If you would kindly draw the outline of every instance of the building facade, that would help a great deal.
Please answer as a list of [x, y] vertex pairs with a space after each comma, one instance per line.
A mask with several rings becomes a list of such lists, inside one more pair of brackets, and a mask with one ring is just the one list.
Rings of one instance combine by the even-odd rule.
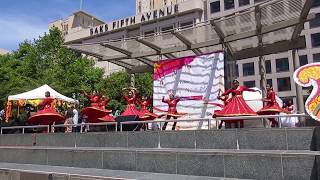
[[[293, 78], [294, 68], [292, 53], [290, 52], [286, 52], [264, 56], [265, 62], [267, 84], [272, 85], [278, 96], [282, 98], [286, 103], [291, 99], [295, 105], [297, 103], [296, 96], [295, 83]], [[313, 6], [310, 13], [316, 13], [316, 18], [309, 22], [305, 23], [302, 33], [306, 39], [306, 49], [299, 49], [298, 52], [300, 66], [314, 62], [320, 62], [320, 0], [314, 0]], [[215, 19], [232, 14], [233, 13], [241, 11], [257, 3], [263, 2], [265, 0], [207, 0], [207, 14], [208, 18]], [[260, 87], [259, 58], [255, 58], [245, 59], [237, 61], [236, 71], [238, 79], [240, 83], [249, 87]], [[287, 29], [282, 29], [284, 30], [274, 32], [272, 37], [268, 37], [271, 42], [273, 39], [280, 38], [286, 34]], [[251, 43], [247, 44], [239, 45], [238, 49], [247, 48], [242, 46], [247, 46]], [[306, 88], [303, 91], [305, 101], [307, 97]], [[285, 6], [280, 8], [289, 8]], [[290, 3], [290, 0], [287, 1]]]
[[[198, 23], [204, 22], [211, 19], [217, 19], [239, 12], [265, 0], [136, 0], [136, 15], [117, 20], [89, 28], [84, 28], [74, 33], [68, 33], [65, 37], [67, 43], [90, 43], [102, 41], [107, 41], [139, 36], [147, 36], [161, 33], [165, 31], [193, 26]], [[272, 85], [277, 94], [286, 102], [292, 100], [296, 105], [296, 93], [294, 81], [292, 77], [294, 70], [292, 52], [286, 52], [264, 56], [265, 62], [267, 83]], [[315, 0], [310, 13], [316, 13], [316, 18], [309, 22], [305, 23], [304, 29], [302, 33], [306, 39], [306, 48], [298, 50], [299, 61], [301, 65], [313, 62], [320, 62], [320, 1]], [[236, 71], [237, 77], [240, 83], [249, 87], [256, 87], [260, 88], [259, 60], [257, 56], [256, 58], [245, 59], [237, 61]], [[108, 74], [124, 69], [114, 64], [104, 61], [97, 61], [97, 66], [104, 68]], [[286, 34], [287, 28], [280, 31], [273, 32], [273, 36], [267, 37], [269, 41], [279, 38]], [[237, 45], [237, 50], [249, 48], [252, 43], [249, 41], [242, 44]], [[235, 27], [239, 30], [243, 29], [248, 30], [251, 26]], [[307, 94], [306, 90], [304, 90], [305, 99]], [[229, 33], [239, 33], [233, 30]], [[170, 41], [170, 37], [163, 40]], [[289, 5], [291, 0], [288, 0]]]
[[[149, 36], [163, 32], [173, 30], [179, 28], [186, 28], [191, 27], [198, 23], [206, 21], [205, 14], [205, 8], [206, 4], [204, 0], [168, 0], [168, 2], [154, 0], [154, 5], [151, 10], [149, 6], [145, 8], [139, 13], [133, 16], [117, 20], [89, 28], [84, 28], [76, 32], [65, 35], [65, 40], [66, 44], [71, 43], [91, 43], [99, 41], [109, 41], [140, 36]], [[96, 61], [97, 66], [105, 69], [106, 75], [119, 71], [124, 70], [123, 68], [107, 61]], [[136, 1], [138, 2], [150, 4], [150, 1]], [[170, 37], [168, 37], [165, 41], [170, 41]]]
[[0, 55], [4, 55], [9, 53], [9, 51], [2, 49], [0, 49]]
[[104, 22], [89, 14], [83, 11], [79, 11], [75, 12], [71, 15], [65, 19], [60, 19], [48, 24], [49, 29], [53, 27], [56, 27], [63, 32], [63, 35], [66, 36], [70, 34], [76, 33], [82, 30], [83, 29], [91, 28], [92, 27], [97, 26], [104, 23]]
[[159, 9], [165, 6], [170, 6], [176, 4], [178, 4], [187, 0], [136, 0], [136, 14], [146, 13], [147, 12], [151, 11], [155, 9]]

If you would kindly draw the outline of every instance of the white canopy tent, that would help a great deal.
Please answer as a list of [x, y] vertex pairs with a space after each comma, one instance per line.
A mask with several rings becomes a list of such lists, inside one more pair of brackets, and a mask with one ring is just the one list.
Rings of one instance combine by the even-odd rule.
[[15, 95], [12, 95], [8, 97], [8, 99], [9, 101], [14, 100], [24, 100], [37, 99], [41, 99], [45, 98], [45, 92], [48, 91], [50, 92], [51, 97], [56, 99], [61, 100], [72, 103], [78, 103], [78, 101], [74, 99], [67, 97], [59, 93], [46, 84], [42, 86], [30, 91]]

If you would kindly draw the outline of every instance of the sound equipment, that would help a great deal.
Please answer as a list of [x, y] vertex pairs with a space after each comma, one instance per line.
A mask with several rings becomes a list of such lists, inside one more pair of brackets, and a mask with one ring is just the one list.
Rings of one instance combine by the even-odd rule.
[[[120, 131], [120, 122], [135, 121], [139, 121], [139, 116], [131, 115], [133, 116], [117, 116], [115, 119], [115, 120], [118, 124], [118, 128]], [[143, 124], [123, 124], [122, 126], [122, 130], [125, 131], [139, 131], [142, 125]]]

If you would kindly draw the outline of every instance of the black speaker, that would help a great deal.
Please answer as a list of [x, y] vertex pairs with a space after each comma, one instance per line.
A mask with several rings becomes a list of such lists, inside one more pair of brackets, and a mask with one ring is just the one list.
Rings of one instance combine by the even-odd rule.
[[[133, 116], [117, 116], [115, 119], [115, 120], [118, 124], [118, 128], [120, 131], [120, 122], [135, 121], [139, 121], [139, 116], [131, 115]], [[139, 131], [142, 125], [143, 124], [123, 124], [122, 126], [122, 130], [125, 131]]]

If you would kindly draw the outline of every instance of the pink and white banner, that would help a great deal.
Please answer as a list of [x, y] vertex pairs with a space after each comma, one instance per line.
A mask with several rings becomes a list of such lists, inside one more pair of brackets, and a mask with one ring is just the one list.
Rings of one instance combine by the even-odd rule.
[[[186, 113], [188, 114], [180, 119], [195, 118], [204, 118], [211, 117], [211, 113], [218, 107], [207, 105], [204, 100], [208, 100], [211, 102], [219, 102], [217, 98], [219, 90], [224, 91], [224, 52], [218, 52], [214, 53], [198, 56], [187, 57], [162, 61], [154, 65], [154, 93], [153, 98], [154, 112], [160, 114], [168, 110], [168, 104], [161, 102], [163, 95], [167, 100], [169, 91], [173, 90], [174, 94], [180, 97], [181, 101], [177, 104], [177, 109], [179, 113]], [[185, 123], [178, 123], [177, 127], [184, 129], [192, 129], [207, 128], [207, 123], [191, 122]]]

